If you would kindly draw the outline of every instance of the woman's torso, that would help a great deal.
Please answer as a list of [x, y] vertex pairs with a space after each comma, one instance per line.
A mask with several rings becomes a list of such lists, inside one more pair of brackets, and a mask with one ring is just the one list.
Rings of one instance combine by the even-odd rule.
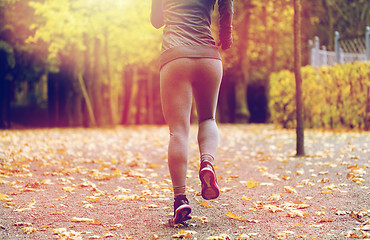
[[214, 9], [215, 1], [217, 0], [163, 0], [163, 15], [165, 27], [164, 26], [163, 35], [161, 57], [161, 65], [176, 58], [183, 57], [203, 57], [220, 58], [211, 30], [211, 15]]

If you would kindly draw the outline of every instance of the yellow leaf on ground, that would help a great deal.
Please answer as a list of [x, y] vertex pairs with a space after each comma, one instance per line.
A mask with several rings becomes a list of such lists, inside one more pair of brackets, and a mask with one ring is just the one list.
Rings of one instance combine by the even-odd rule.
[[275, 213], [276, 212], [280, 212], [284, 210], [274, 205], [270, 204], [265, 204], [267, 205], [263, 205], [263, 208], [271, 212]]
[[304, 211], [298, 210], [290, 209], [287, 213], [288, 216], [293, 218], [296, 217], [300, 217], [304, 218], [309, 215], [307, 212], [302, 212]]
[[150, 165], [149, 163], [148, 168], [154, 169], [160, 167], [160, 165], [153, 163], [151, 164]]
[[291, 180], [291, 177], [287, 175], [283, 175], [280, 177], [284, 180]]
[[284, 186], [285, 191], [289, 193], [297, 193], [297, 192], [293, 187], [289, 186]]
[[284, 232], [279, 232], [277, 235], [277, 239], [285, 239], [289, 236], [288, 235], [296, 234], [292, 231], [282, 231]]
[[222, 235], [215, 236], [211, 236], [206, 239], [210, 240], [231, 240], [231, 239], [228, 235], [224, 234], [220, 234]]
[[199, 204], [200, 206], [205, 207], [213, 207], [213, 205], [208, 203], [207, 201], [203, 201], [196, 199], [196, 200]]
[[60, 235], [68, 231], [67, 230], [66, 228], [56, 228], [58, 229], [53, 229], [53, 235]]
[[12, 200], [12, 198], [5, 194], [0, 194], [0, 201], [7, 201], [7, 202]]
[[70, 220], [73, 222], [84, 222], [93, 223], [94, 221], [94, 219], [86, 218], [80, 218], [74, 217]]
[[193, 235], [198, 233], [197, 232], [188, 230], [182, 230], [177, 233], [178, 234], [173, 235], [173, 238], [193, 238], [192, 234]]
[[66, 192], [70, 192], [70, 193], [74, 191], [76, 189], [72, 187], [61, 187], [62, 190]]
[[219, 190], [223, 193], [228, 192], [232, 190], [233, 189], [228, 187], [224, 187]]
[[325, 215], [326, 215], [326, 213], [323, 209], [322, 211], [315, 212], [314, 214], [318, 216]]
[[245, 221], [246, 219], [242, 217], [236, 215], [230, 212], [229, 211], [226, 215], [231, 218], [234, 219], [241, 221]]
[[103, 236], [103, 238], [114, 237], [116, 237], [116, 235], [112, 233], [108, 232], [106, 232]]
[[244, 195], [243, 194], [242, 200], [251, 201], [253, 199], [249, 197], [247, 197]]
[[97, 235], [92, 235], [94, 236], [89, 236], [88, 239], [101, 239], [101, 237]]
[[245, 240], [250, 239], [252, 238], [248, 235], [246, 234], [242, 234], [240, 235], [236, 238], [234, 239], [237, 240]]
[[89, 201], [94, 202], [101, 200], [98, 198], [100, 197], [92, 196], [88, 196], [86, 197]]
[[53, 212], [49, 214], [51, 215], [58, 215], [64, 213], [61, 211], [56, 211], [58, 212]]
[[61, 196], [58, 198], [53, 200], [58, 201], [68, 198], [67, 197], [69, 196]]
[[114, 200], [120, 200], [124, 201], [133, 200], [139, 200], [140, 198], [140, 197], [134, 194], [135, 195], [118, 195], [113, 197]]
[[258, 186], [260, 184], [258, 182], [254, 182], [252, 178], [251, 180], [247, 182], [247, 188], [253, 188]]
[[282, 197], [282, 194], [280, 193], [276, 193], [278, 194], [273, 194], [266, 200], [276, 202], [282, 199], [281, 195]]
[[245, 221], [251, 223], [258, 223], [261, 221], [259, 220], [250, 220], [243, 217], [238, 216], [230, 212], [229, 211], [226, 215], [231, 218], [234, 219], [241, 221]]
[[208, 218], [204, 216], [202, 217], [196, 216], [192, 216], [192, 219], [196, 219], [202, 221], [200, 222], [205, 223], [209, 222]]
[[37, 229], [40, 231], [46, 231], [48, 227], [49, 229], [49, 226], [47, 225], [43, 225]]
[[21, 229], [24, 233], [29, 234], [33, 233], [37, 231], [37, 229], [33, 227], [23, 227], [25, 228], [21, 228]]

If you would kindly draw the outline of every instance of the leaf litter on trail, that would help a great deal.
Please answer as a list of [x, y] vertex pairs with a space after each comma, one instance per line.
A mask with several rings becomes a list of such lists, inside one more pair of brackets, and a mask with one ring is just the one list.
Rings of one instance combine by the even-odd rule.
[[[166, 179], [152, 181], [153, 178], [161, 178], [161, 172], [167, 160], [166, 151], [165, 131], [153, 134], [146, 130], [133, 131], [122, 128], [118, 132], [98, 129], [93, 131], [78, 129], [72, 131], [54, 130], [20, 132], [14, 145], [5, 145], [0, 141], [0, 145], [5, 146], [7, 152], [1, 156], [0, 176], [0, 187], [8, 190], [1, 190], [0, 199], [4, 208], [11, 208], [12, 214], [23, 217], [25, 222], [30, 221], [26, 216], [45, 210], [48, 217], [66, 217], [71, 220], [73, 215], [88, 216], [89, 220], [77, 222], [78, 231], [66, 230], [56, 234], [59, 238], [84, 239], [102, 238], [108, 232], [117, 230], [104, 220], [104, 225], [99, 225], [99, 232], [84, 231], [84, 226], [93, 227], [91, 221], [101, 217], [97, 216], [73, 213], [67, 211], [78, 207], [82, 211], [96, 212], [102, 205], [115, 206], [137, 204], [133, 211], [162, 211], [170, 208], [162, 205], [171, 205], [171, 186], [168, 173], [162, 177]], [[310, 153], [306, 159], [289, 157], [289, 151], [282, 150], [293, 142], [285, 129], [280, 135], [271, 130], [257, 127], [257, 130], [240, 126], [230, 128], [228, 139], [220, 148], [219, 155], [228, 155], [225, 161], [220, 158], [218, 169], [222, 192], [226, 199], [232, 194], [238, 194], [236, 185], [240, 182], [244, 187], [244, 191], [235, 199], [246, 205], [243, 215], [239, 216], [231, 213], [233, 204], [221, 199], [212, 203], [213, 209], [204, 208], [207, 217], [192, 218], [203, 224], [213, 220], [208, 213], [226, 208], [223, 217], [245, 222], [259, 223], [259, 220], [248, 220], [263, 210], [274, 219], [281, 219], [285, 216], [310, 223], [293, 225], [306, 230], [310, 228], [323, 228], [337, 224], [337, 218], [350, 219], [359, 226], [348, 228], [348, 232], [342, 236], [367, 236], [369, 225], [364, 223], [368, 217], [366, 210], [354, 211], [350, 209], [329, 210], [325, 201], [342, 194], [343, 200], [347, 190], [353, 187], [366, 191], [368, 165], [361, 163], [367, 148], [360, 149], [348, 142], [340, 151], [340, 155], [336, 157], [330, 144], [324, 144], [325, 149]], [[53, 204], [46, 204], [37, 197], [21, 201], [26, 196], [35, 196], [47, 191], [51, 193]], [[239, 168], [244, 166], [242, 162], [256, 164], [258, 171], [247, 176]], [[160, 159], [163, 163], [154, 162], [144, 154], [151, 152], [160, 151]], [[279, 230], [274, 233], [286, 233], [288, 238], [305, 236], [320, 240], [308, 234], [300, 235]], [[45, 231], [47, 224], [42, 223], [36, 226], [18, 226], [22, 228], [34, 228], [38, 231]], [[135, 238], [135, 236], [124, 235], [111, 232], [117, 237], [126, 239]], [[316, 142], [326, 141], [326, 135], [319, 133], [319, 137], [314, 139]], [[249, 235], [244, 235], [234, 232], [238, 239], [248, 239]], [[335, 179], [333, 172], [344, 178], [339, 181]], [[143, 137], [140, 131], [150, 133], [149, 137]], [[76, 196], [82, 196], [78, 203], [74, 202]], [[309, 203], [295, 201], [298, 197]], [[197, 174], [192, 173], [187, 176], [192, 179]], [[192, 193], [197, 192], [195, 186], [191, 186]], [[193, 161], [199, 161], [199, 157], [192, 156]], [[283, 189], [282, 181], [290, 188]], [[345, 140], [348, 135], [337, 135]], [[316, 204], [323, 200], [322, 208]], [[116, 184], [111, 188], [106, 187], [111, 183]], [[158, 147], [151, 148], [146, 142]], [[194, 238], [205, 235], [198, 233]], [[222, 170], [228, 175], [222, 177]], [[277, 143], [275, 139], [285, 139]], [[14, 133], [7, 133], [9, 138]], [[94, 139], [101, 139], [98, 144]], [[106, 238], [114, 238], [107, 234]], [[269, 181], [263, 182], [263, 177]]]

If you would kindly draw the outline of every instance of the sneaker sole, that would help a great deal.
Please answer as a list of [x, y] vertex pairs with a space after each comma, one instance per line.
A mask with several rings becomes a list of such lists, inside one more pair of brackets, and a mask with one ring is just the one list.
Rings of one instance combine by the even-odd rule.
[[219, 193], [219, 188], [217, 184], [215, 175], [213, 171], [209, 169], [204, 168], [199, 172], [199, 176], [202, 184], [202, 197], [207, 200], [209, 200], [214, 199], [218, 197], [220, 192]]
[[177, 208], [175, 212], [175, 216], [174, 220], [175, 224], [183, 222], [192, 218], [191, 217], [189, 214], [191, 213], [191, 207], [188, 205], [183, 205], [178, 208]]

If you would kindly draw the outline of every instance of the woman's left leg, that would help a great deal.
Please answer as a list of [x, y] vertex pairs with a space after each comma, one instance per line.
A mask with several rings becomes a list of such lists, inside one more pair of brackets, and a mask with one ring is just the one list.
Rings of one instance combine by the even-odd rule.
[[163, 113], [170, 130], [170, 139], [168, 149], [168, 164], [173, 186], [175, 197], [179, 195], [185, 195], [186, 178], [188, 159], [188, 139], [190, 124], [190, 117], [192, 102], [192, 88], [190, 80], [191, 63], [191, 59], [180, 58], [168, 63], [161, 69], [160, 76], [160, 87], [162, 107]]

